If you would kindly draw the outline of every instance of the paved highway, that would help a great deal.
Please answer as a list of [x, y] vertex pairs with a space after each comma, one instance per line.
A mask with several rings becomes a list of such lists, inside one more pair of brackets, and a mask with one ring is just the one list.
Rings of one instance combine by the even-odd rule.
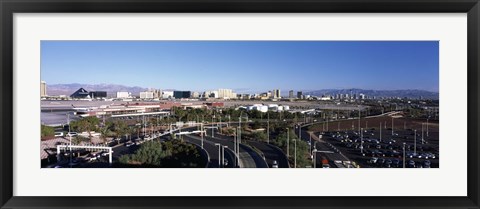
[[[243, 168], [267, 168], [269, 167], [267, 163], [263, 158], [262, 156], [261, 156], [251, 148], [245, 145], [241, 144], [240, 145], [240, 152], [239, 156], [240, 164]], [[215, 138], [213, 138], [209, 136], [206, 137], [207, 140], [215, 143], [219, 143], [223, 145], [227, 146], [233, 150], [234, 146], [233, 138], [231, 137], [215, 133]]]
[[[219, 163], [219, 156], [218, 152], [219, 148], [214, 143], [210, 141], [204, 140], [204, 148], [207, 153], [208, 153], [210, 160], [208, 166], [210, 168], [218, 168], [219, 166], [218, 161]], [[198, 146], [201, 146], [201, 138], [195, 135], [182, 135], [183, 139], [187, 142], [194, 144]], [[234, 163], [234, 153], [227, 149], [225, 149], [225, 158], [228, 162], [226, 167], [229, 168], [233, 168]]]
[[288, 160], [284, 152], [279, 148], [274, 145], [268, 144], [264, 142], [252, 141], [248, 141], [249, 144], [259, 150], [264, 154], [266, 162], [267, 162], [269, 167], [272, 167], [273, 161], [276, 160], [279, 168], [289, 168]]

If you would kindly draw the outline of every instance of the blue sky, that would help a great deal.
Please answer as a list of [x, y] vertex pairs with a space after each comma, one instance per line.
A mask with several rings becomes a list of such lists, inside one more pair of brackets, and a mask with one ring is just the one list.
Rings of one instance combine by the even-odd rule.
[[48, 85], [73, 83], [92, 84], [108, 83], [150, 88], [202, 91], [223, 88], [231, 88], [241, 93], [266, 91], [279, 88], [283, 93], [289, 90], [313, 90], [339, 88], [356, 88], [382, 90], [417, 89], [439, 92], [439, 46], [437, 41], [41, 41], [41, 79], [46, 81]]

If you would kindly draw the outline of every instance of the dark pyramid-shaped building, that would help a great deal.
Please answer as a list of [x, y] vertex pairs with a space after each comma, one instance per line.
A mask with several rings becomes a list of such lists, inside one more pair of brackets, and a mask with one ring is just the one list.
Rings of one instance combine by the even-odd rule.
[[90, 93], [83, 88], [81, 88], [79, 89], [71, 95], [69, 96], [72, 98], [90, 98], [89, 94]]

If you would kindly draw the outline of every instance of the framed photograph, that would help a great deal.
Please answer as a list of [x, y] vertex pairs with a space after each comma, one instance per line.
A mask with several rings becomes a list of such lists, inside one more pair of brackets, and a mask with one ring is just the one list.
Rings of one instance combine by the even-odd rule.
[[479, 208], [478, 156], [479, 6], [478, 0], [356, 1], [201, 1], [51, 1], [1, 1], [1, 53], [2, 73], [0, 193], [1, 208], [211, 208], [333, 208]]

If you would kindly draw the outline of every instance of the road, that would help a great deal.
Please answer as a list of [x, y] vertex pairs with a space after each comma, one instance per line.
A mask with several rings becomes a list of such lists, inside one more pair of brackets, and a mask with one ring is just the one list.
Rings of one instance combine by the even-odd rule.
[[[208, 166], [210, 168], [218, 168], [219, 166], [219, 154], [218, 150], [219, 150], [218, 146], [214, 146], [216, 144], [210, 141], [204, 140], [204, 150], [208, 153], [209, 157], [209, 161]], [[193, 135], [183, 135], [183, 140], [187, 141], [186, 142], [194, 144], [201, 147], [201, 138], [197, 136]], [[234, 153], [227, 149], [225, 149], [225, 158], [228, 162], [227, 168], [233, 168], [234, 164]]]
[[249, 144], [259, 150], [264, 154], [265, 158], [266, 161], [269, 167], [272, 167], [273, 161], [276, 160], [279, 168], [289, 168], [288, 160], [284, 152], [279, 148], [273, 145], [265, 143], [265, 142], [252, 141], [248, 141]]
[[[263, 158], [262, 156], [261, 156], [251, 148], [243, 144], [240, 144], [239, 160], [241, 161], [240, 164], [243, 168], [269, 168], [268, 164], [267, 163]], [[209, 136], [206, 137], [207, 140], [215, 143], [219, 143], [225, 146], [227, 146], [233, 150], [234, 144], [233, 139], [234, 138], [216, 133], [215, 134], [215, 138], [213, 138]]]

